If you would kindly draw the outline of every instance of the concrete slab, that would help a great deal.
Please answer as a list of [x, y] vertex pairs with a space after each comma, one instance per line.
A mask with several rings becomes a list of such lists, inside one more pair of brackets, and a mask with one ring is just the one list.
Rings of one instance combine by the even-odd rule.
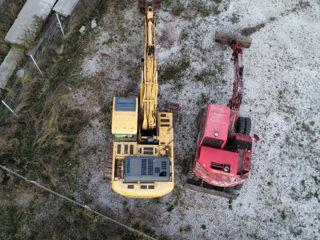
[[28, 47], [35, 39], [41, 28], [43, 24], [45, 19], [47, 18], [57, 0], [28, 0], [23, 7], [14, 23], [5, 37], [5, 41], [12, 44], [16, 44], [21, 46]]
[[6, 57], [2, 63], [0, 67], [0, 89], [5, 89], [6, 86], [9, 79], [13, 73], [18, 63], [22, 58], [24, 54], [24, 52], [22, 49], [16, 48], [12, 48], [9, 52]]
[[79, 0], [59, 0], [56, 5], [55, 5], [53, 10], [60, 15], [67, 17], [71, 15], [73, 11], [77, 4], [78, 4]]

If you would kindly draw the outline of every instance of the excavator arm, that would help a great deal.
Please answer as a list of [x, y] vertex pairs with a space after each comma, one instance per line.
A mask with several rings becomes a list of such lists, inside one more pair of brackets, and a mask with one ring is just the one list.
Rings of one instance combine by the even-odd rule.
[[142, 68], [142, 78], [140, 94], [140, 112], [142, 120], [142, 130], [144, 131], [155, 130], [157, 121], [156, 115], [157, 105], [157, 97], [158, 91], [157, 74], [158, 70], [156, 58], [155, 39], [155, 26], [156, 18], [154, 15], [154, 10], [151, 2], [146, 2], [145, 36], [144, 60]]
[[243, 68], [242, 59], [243, 49], [250, 47], [252, 39], [248, 37], [239, 36], [222, 32], [216, 32], [215, 37], [215, 41], [220, 43], [225, 44], [230, 46], [233, 52], [234, 72], [235, 77], [233, 85], [233, 92], [232, 96], [229, 101], [228, 106], [231, 111], [230, 118], [229, 131], [232, 135], [235, 130], [235, 126], [239, 116], [240, 107], [242, 102], [243, 93], [244, 89], [243, 72], [244, 66]]
[[243, 48], [238, 41], [235, 40], [231, 42], [231, 47], [233, 51], [233, 59], [235, 68], [235, 80], [233, 86], [233, 94], [230, 100], [229, 99], [229, 104], [228, 106], [233, 110], [239, 110], [242, 100], [244, 87], [243, 76], [243, 70], [244, 68], [242, 64], [242, 52]]
[[228, 105], [232, 111], [239, 111], [242, 99], [244, 87], [243, 76], [243, 68], [244, 68], [242, 64], [242, 52], [244, 48], [249, 48], [251, 44], [252, 39], [248, 37], [240, 36], [232, 34], [230, 34], [222, 32], [216, 32], [215, 35], [215, 41], [220, 43], [224, 45], [228, 45], [232, 48], [233, 54], [233, 59], [235, 68], [235, 78], [233, 86], [233, 94]]

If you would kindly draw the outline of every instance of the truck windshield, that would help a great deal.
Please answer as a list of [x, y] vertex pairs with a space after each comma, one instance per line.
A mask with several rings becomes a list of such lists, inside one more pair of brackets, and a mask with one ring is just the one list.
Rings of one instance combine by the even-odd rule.
[[219, 139], [209, 138], [211, 137], [205, 137], [202, 144], [204, 146], [206, 146], [214, 148], [221, 148], [222, 144], [223, 146], [224, 141]]

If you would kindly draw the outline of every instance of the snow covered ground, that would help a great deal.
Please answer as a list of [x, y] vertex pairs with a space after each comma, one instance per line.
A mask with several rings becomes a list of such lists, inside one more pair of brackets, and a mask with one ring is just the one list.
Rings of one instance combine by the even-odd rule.
[[[181, 108], [176, 127], [176, 187], [172, 194], [156, 200], [127, 199], [112, 192], [109, 183], [103, 177], [103, 170], [110, 143], [110, 111], [99, 114], [82, 133], [82, 162], [83, 170], [78, 176], [88, 176], [87, 193], [93, 200], [92, 205], [121, 220], [132, 225], [139, 222], [154, 230], [157, 235], [163, 234], [173, 239], [320, 239], [320, 178], [319, 174], [320, 166], [320, 89], [319, 76], [320, 54], [320, 2], [316, 0], [303, 2], [291, 0], [284, 1], [242, 0], [209, 1], [199, 0], [170, 1], [166, 0], [161, 9], [156, 11], [157, 17], [158, 61], [161, 68], [159, 106], [163, 106], [166, 101], [178, 102]], [[211, 102], [225, 105], [232, 94], [233, 68], [231, 60], [231, 50], [214, 42], [215, 30], [238, 34], [251, 34], [252, 44], [250, 48], [243, 51], [245, 92], [241, 115], [251, 117], [253, 125], [252, 132], [260, 137], [260, 141], [255, 141], [253, 146], [252, 169], [249, 180], [245, 183], [238, 198], [231, 202], [225, 199], [184, 189], [181, 169], [193, 157], [197, 132], [195, 118], [202, 105]], [[105, 15], [104, 20], [98, 23], [97, 38], [88, 49], [88, 53], [83, 64], [83, 77], [89, 79], [99, 79], [99, 91], [88, 96], [86, 92], [78, 92], [73, 96], [78, 105], [99, 113], [108, 102], [109, 107], [113, 96], [134, 92], [138, 94], [138, 83], [140, 79], [139, 65], [143, 52], [144, 37], [143, 18], [136, 6], [136, 1], [128, 1], [128, 7], [117, 11], [115, 5]], [[185, 62], [185, 68], [172, 79], [163, 74], [168, 66], [175, 66]]]

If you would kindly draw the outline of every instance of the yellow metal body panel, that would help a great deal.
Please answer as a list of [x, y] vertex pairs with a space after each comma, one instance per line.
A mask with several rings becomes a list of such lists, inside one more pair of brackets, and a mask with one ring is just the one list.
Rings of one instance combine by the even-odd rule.
[[157, 74], [158, 70], [156, 58], [155, 37], [155, 27], [156, 17], [154, 16], [153, 7], [148, 7], [146, 12], [145, 27], [145, 43], [144, 60], [144, 64], [142, 67], [143, 74], [142, 78], [142, 82], [140, 86], [140, 106], [142, 121], [142, 130], [150, 130], [156, 128], [156, 120], [157, 98], [158, 93]]
[[[164, 112], [157, 113], [157, 100], [158, 90], [157, 75], [158, 69], [156, 59], [155, 36], [155, 22], [156, 20], [152, 6], [146, 7], [145, 30], [145, 38], [144, 61], [142, 68], [142, 77], [140, 95], [139, 112], [138, 135], [137, 140], [133, 138], [125, 141], [120, 138], [113, 142], [112, 157], [112, 167], [111, 184], [114, 191], [126, 197], [145, 198], [152, 198], [164, 196], [172, 191], [174, 187], [174, 141], [173, 118], [172, 113]], [[143, 182], [139, 181], [132, 183], [125, 182], [124, 177], [124, 161], [125, 157], [143, 157], [141, 156], [156, 157], [165, 157], [169, 158], [170, 164], [170, 176], [169, 181], [163, 181]], [[128, 113], [119, 113], [115, 111], [115, 102], [113, 106], [112, 127], [112, 134], [136, 134], [134, 126], [137, 122], [137, 114], [131, 115]], [[152, 149], [152, 154], [148, 151], [147, 155], [144, 155], [144, 148]], [[151, 140], [155, 144], [147, 144]], [[148, 135], [142, 137], [142, 133]]]
[[[142, 198], [154, 198], [163, 196], [169, 193], [173, 190], [174, 186], [174, 138], [172, 113], [164, 112], [159, 112], [158, 115], [159, 137], [159, 144], [152, 145], [148, 144], [147, 145], [139, 144], [136, 142], [113, 142], [113, 154], [112, 175], [111, 182], [113, 191], [118, 193], [127, 197]], [[133, 183], [131, 182], [126, 183], [123, 178], [124, 167], [123, 164], [124, 158], [128, 156], [143, 156], [164, 157], [168, 157], [170, 160], [170, 170], [171, 176], [169, 182], [158, 182], [156, 181], [151, 183], [137, 182]], [[153, 148], [153, 155], [144, 155], [143, 152], [144, 147]], [[141, 189], [141, 185], [148, 186], [154, 186], [154, 189]], [[122, 151], [118, 152], [118, 148], [119, 144]], [[133, 185], [132, 189], [127, 188], [129, 185]], [[129, 153], [131, 148], [133, 149], [133, 154]], [[127, 145], [127, 148], [124, 146]]]
[[112, 124], [112, 127], [111, 132], [116, 135], [117, 134], [136, 135], [138, 131], [138, 100], [136, 97], [136, 110], [134, 111], [115, 111], [115, 96], [113, 99]]

